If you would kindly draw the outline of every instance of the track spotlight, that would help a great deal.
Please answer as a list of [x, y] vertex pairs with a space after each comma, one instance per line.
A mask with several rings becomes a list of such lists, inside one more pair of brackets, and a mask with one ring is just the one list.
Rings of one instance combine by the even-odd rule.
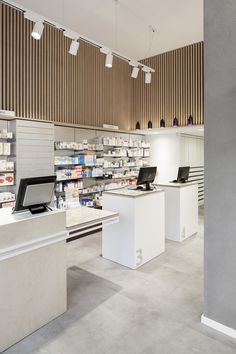
[[133, 67], [131, 75], [132, 78], [137, 78], [139, 71], [139, 67]]
[[34, 39], [39, 40], [41, 37], [43, 32], [44, 26], [43, 22], [42, 21], [39, 21], [35, 22], [35, 23], [31, 34]]
[[151, 72], [146, 72], [145, 75], [145, 84], [150, 84], [151, 82]]
[[110, 53], [109, 52], [106, 56], [105, 66], [108, 68], [111, 68], [112, 66], [113, 59], [113, 55]]
[[[52, 20], [42, 16], [29, 10], [18, 4], [16, 8], [24, 14], [24, 18], [29, 20], [34, 23], [33, 30], [31, 34], [34, 39], [38, 40], [41, 38], [44, 28], [44, 23], [63, 32], [63, 35], [71, 40], [69, 50], [69, 54], [76, 55], [78, 51], [80, 44], [78, 40], [88, 43], [96, 47], [96, 48], [100, 48], [100, 52], [106, 55], [105, 62], [105, 66], [108, 68], [112, 68], [113, 60], [113, 56], [115, 56], [122, 60], [127, 61], [131, 67], [132, 65], [131, 78], [137, 78], [139, 73], [140, 69], [145, 72], [145, 83], [151, 83], [151, 74], [156, 71], [152, 68], [125, 56], [102, 45], [93, 40], [83, 36], [76, 32]], [[153, 33], [155, 31], [151, 28]]]
[[75, 55], [77, 54], [79, 47], [79, 42], [76, 40], [72, 40], [69, 50], [69, 54], [76, 56]]
[[134, 60], [130, 60], [129, 63], [129, 65], [133, 67], [131, 74], [132, 79], [133, 78], [137, 78], [139, 71], [139, 64], [138, 62]]
[[113, 57], [112, 52], [109, 48], [103, 47], [101, 47], [100, 50], [101, 53], [106, 54], [105, 66], [108, 68], [111, 68], [112, 67]]
[[44, 26], [42, 17], [33, 12], [27, 10], [27, 11], [24, 12], [24, 18], [28, 19], [29, 20], [34, 22], [34, 26], [31, 34], [34, 39], [39, 40], [41, 37], [43, 32]]
[[79, 36], [80, 38], [79, 34], [75, 32], [68, 29], [63, 32], [64, 36], [71, 39], [72, 40], [70, 46], [69, 50], [69, 54], [74, 55], [74, 57], [77, 53], [79, 48], [80, 43], [78, 42]]

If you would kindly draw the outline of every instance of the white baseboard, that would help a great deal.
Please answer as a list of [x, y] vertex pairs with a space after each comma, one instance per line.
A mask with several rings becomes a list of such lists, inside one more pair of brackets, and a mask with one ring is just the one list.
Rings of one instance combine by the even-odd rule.
[[236, 330], [235, 330], [220, 323], [215, 321], [208, 318], [203, 315], [201, 317], [201, 323], [202, 323], [214, 329], [231, 337], [235, 339], [236, 339]]

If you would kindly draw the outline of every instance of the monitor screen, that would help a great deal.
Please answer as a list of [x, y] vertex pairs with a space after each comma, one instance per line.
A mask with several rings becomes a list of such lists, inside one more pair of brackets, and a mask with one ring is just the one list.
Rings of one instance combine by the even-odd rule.
[[179, 167], [177, 179], [178, 182], [183, 181], [187, 181], [189, 176], [189, 174], [190, 166], [186, 166], [184, 167]]
[[138, 177], [137, 181], [137, 185], [145, 184], [149, 183], [153, 183], [155, 179], [157, 170], [157, 167], [143, 167], [141, 168], [140, 168]]
[[14, 210], [14, 212], [22, 211], [28, 209], [39, 206], [46, 206], [50, 204], [52, 199], [55, 185], [56, 177], [54, 176], [47, 176], [45, 177], [39, 177], [27, 178], [21, 179], [18, 191], [17, 198]]

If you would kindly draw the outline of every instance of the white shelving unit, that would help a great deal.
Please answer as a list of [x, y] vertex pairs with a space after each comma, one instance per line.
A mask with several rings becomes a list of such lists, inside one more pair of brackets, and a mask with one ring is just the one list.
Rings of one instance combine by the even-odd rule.
[[[87, 129], [81, 129], [65, 127], [55, 127], [55, 160], [54, 164], [55, 172], [58, 177], [58, 182], [56, 186], [56, 193], [57, 198], [64, 198], [66, 188], [73, 188], [73, 182], [76, 189], [79, 190], [80, 201], [83, 201], [85, 197], [91, 200], [89, 203], [94, 199], [102, 195], [103, 190], [108, 190], [121, 188], [135, 181], [140, 167], [144, 165], [148, 165], [148, 157], [146, 152], [150, 150], [142, 135], [138, 135], [115, 132], [106, 132]], [[69, 176], [65, 178], [60, 178], [64, 174]]]
[[1, 121], [0, 124], [0, 208], [14, 205], [15, 198], [15, 194], [13, 189], [15, 184], [15, 167], [13, 151], [13, 144], [15, 141], [13, 134], [9, 129], [9, 125], [7, 121]]

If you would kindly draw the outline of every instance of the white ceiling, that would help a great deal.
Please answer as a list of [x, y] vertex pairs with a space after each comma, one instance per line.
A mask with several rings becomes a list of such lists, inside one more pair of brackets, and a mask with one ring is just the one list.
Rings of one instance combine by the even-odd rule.
[[[15, 0], [20, 4], [31, 10], [36, 12], [64, 25], [81, 34], [97, 41], [110, 48], [135, 59], [141, 59], [161, 53], [203, 40], [203, 0], [120, 0], [115, 4], [115, 0]], [[156, 28], [158, 31], [154, 34], [152, 44], [150, 49], [152, 34], [149, 27], [150, 25]]]

